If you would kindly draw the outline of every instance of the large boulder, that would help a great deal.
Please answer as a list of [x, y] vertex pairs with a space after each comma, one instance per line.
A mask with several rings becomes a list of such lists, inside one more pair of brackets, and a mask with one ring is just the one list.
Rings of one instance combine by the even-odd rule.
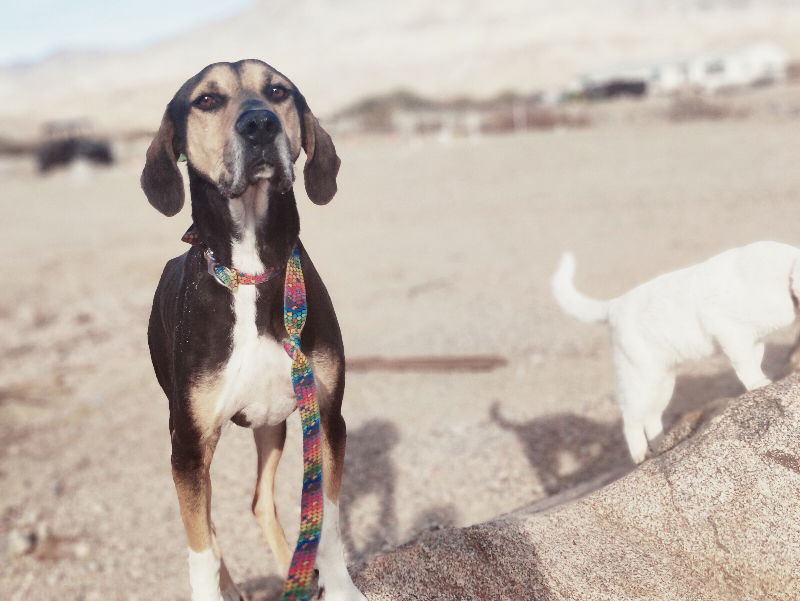
[[399, 549], [373, 559], [355, 579], [370, 600], [457, 601], [479, 599], [526, 601], [574, 600], [643, 601], [689, 600], [694, 601], [800, 600], [800, 379], [795, 377], [730, 401], [724, 409], [700, 423], [702, 412], [677, 426], [690, 437], [622, 477], [582, 497], [547, 506], [536, 505], [472, 527], [429, 532]]

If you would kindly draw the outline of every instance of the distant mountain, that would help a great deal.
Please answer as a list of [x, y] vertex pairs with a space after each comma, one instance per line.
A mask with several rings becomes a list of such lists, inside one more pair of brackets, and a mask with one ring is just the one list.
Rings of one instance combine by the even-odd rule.
[[486, 97], [508, 89], [523, 92], [559, 88], [579, 73], [609, 65], [728, 47], [758, 40], [774, 41], [800, 59], [800, 0], [405, 0], [263, 0], [246, 12], [132, 53], [65, 52], [34, 64], [0, 68], [0, 133], [32, 133], [46, 120], [89, 116], [101, 129], [120, 130], [155, 129], [166, 102], [185, 79], [211, 61], [260, 57], [289, 75], [304, 92], [315, 111], [323, 116], [365, 96], [397, 89], [414, 90], [428, 97], [445, 98], [464, 95]]

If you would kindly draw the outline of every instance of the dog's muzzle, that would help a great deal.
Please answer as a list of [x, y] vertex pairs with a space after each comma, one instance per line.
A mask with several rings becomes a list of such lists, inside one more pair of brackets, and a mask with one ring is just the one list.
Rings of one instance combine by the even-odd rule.
[[241, 163], [238, 171], [243, 177], [242, 185], [253, 184], [258, 180], [269, 179], [273, 187], [283, 191], [293, 184], [293, 169], [286, 150], [287, 143], [281, 122], [276, 113], [264, 108], [251, 108], [243, 112], [235, 123], [234, 128], [239, 137], [239, 149], [238, 157]]

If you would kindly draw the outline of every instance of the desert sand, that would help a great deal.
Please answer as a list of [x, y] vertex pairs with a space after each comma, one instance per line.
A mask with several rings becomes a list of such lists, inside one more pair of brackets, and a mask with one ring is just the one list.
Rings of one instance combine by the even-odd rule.
[[[349, 357], [492, 353], [507, 358], [508, 366], [484, 373], [349, 373], [344, 408], [348, 429], [347, 467], [343, 488], [343, 532], [353, 572], [371, 558], [431, 529], [475, 524], [579, 485], [590, 487], [633, 469], [621, 435], [605, 327], [580, 325], [560, 313], [549, 293], [549, 277], [561, 252], [570, 247], [577, 255], [579, 288], [597, 297], [611, 297], [656, 274], [701, 260], [720, 250], [764, 238], [800, 245], [797, 223], [800, 175], [797, 165], [798, 120], [751, 119], [677, 124], [656, 123], [449, 141], [378, 138], [338, 142], [343, 164], [338, 195], [328, 207], [313, 206], [298, 188], [303, 240], [333, 296]], [[3, 165], [0, 201], [5, 218], [0, 245], [4, 282], [0, 299], [0, 541], [38, 531], [43, 541], [30, 553], [0, 560], [0, 597], [11, 600], [186, 600], [189, 595], [184, 539], [170, 473], [166, 401], [152, 374], [144, 332], [152, 294], [164, 261], [186, 250], [179, 238], [191, 220], [187, 210], [168, 220], [149, 207], [137, 184], [144, 148], [113, 169], [63, 172], [41, 179], [24, 163]], [[232, 425], [224, 432], [213, 466], [213, 512], [222, 549], [232, 573], [254, 599], [275, 599], [282, 583], [249, 509], [256, 470], [251, 433]], [[688, 411], [743, 392], [728, 364], [718, 357], [685, 368], [664, 421], [669, 424]], [[278, 509], [291, 538], [297, 529], [301, 458], [298, 421], [294, 415], [279, 476]], [[769, 339], [766, 371], [777, 378], [786, 372], [786, 355], [795, 332], [789, 329]]]

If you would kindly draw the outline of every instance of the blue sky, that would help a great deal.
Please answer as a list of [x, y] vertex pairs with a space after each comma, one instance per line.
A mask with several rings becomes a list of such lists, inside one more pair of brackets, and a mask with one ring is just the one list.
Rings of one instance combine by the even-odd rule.
[[70, 49], [128, 49], [142, 46], [242, 10], [252, 4], [251, 0], [0, 0], [0, 64], [11, 64], [39, 59], [57, 50]]

